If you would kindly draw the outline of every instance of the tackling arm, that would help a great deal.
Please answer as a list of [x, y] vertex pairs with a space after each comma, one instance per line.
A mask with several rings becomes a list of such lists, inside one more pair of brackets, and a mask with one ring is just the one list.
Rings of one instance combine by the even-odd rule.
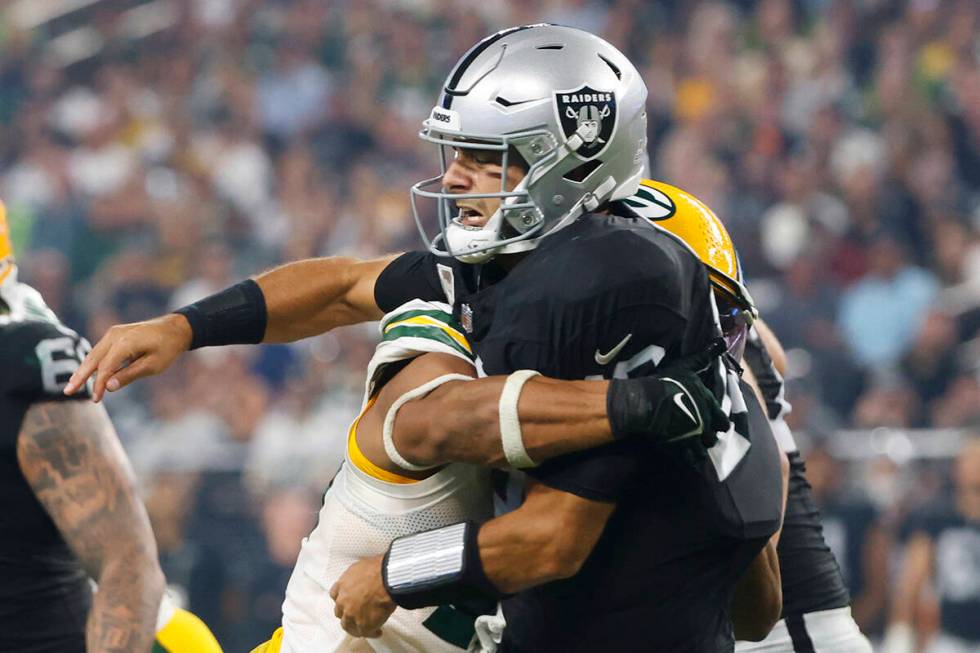
[[485, 523], [478, 534], [479, 554], [487, 577], [499, 591], [506, 593], [514, 593], [546, 582], [574, 576], [591, 553], [615, 507], [615, 504], [590, 500], [537, 483], [529, 485], [527, 497], [519, 509]]
[[[499, 404], [506, 377], [497, 376], [469, 381], [450, 382], [434, 390], [424, 398], [405, 404], [399, 411], [394, 424], [394, 438], [399, 450], [411, 461], [420, 464], [439, 464], [452, 461], [499, 467], [507, 466], [500, 435]], [[609, 383], [605, 381], [563, 381], [536, 376], [526, 383], [519, 399], [518, 410], [524, 447], [532, 459], [539, 462], [562, 454], [598, 446], [614, 440], [607, 414], [607, 396]]]
[[[489, 521], [480, 528], [477, 539], [478, 547], [477, 555], [487, 579], [499, 592], [511, 593], [554, 580], [573, 576], [590, 555], [616, 505], [590, 500], [534, 483], [528, 489], [526, 500], [517, 510]], [[382, 555], [361, 560], [350, 567], [329, 591], [335, 603], [335, 613], [346, 631], [354, 636], [376, 637], [381, 635], [381, 627], [396, 607], [382, 580]]]
[[[729, 429], [729, 421], [711, 391], [700, 380], [696, 371], [707, 368], [717, 355], [714, 345], [702, 352], [680, 359], [651, 376], [622, 380], [568, 381], [535, 376], [525, 382], [518, 380], [523, 371], [512, 375], [445, 383], [425, 396], [402, 406], [393, 422], [392, 438], [401, 454], [412, 464], [435, 465], [450, 462], [465, 462], [489, 466], [526, 467], [560, 455], [606, 444], [623, 437], [638, 436], [658, 442], [672, 442], [695, 436], [707, 438]], [[515, 455], [515, 441], [523, 452]]]
[[136, 492], [134, 476], [104, 409], [86, 402], [37, 402], [28, 409], [18, 438], [17, 453], [22, 472], [64, 538], [91, 577], [99, 584], [87, 622], [87, 650], [91, 653], [118, 653], [149, 650], [153, 642], [158, 608], [164, 588], [164, 578], [157, 559], [157, 551], [147, 514]]

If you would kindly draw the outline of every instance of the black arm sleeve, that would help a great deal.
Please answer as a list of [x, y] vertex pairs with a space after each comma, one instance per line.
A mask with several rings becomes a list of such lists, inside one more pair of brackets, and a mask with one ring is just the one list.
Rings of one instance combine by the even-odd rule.
[[414, 251], [403, 254], [390, 263], [379, 275], [374, 288], [375, 300], [379, 308], [386, 313], [411, 300], [415, 299], [446, 302], [447, 298], [439, 279], [437, 267], [437, 256], [428, 252]]

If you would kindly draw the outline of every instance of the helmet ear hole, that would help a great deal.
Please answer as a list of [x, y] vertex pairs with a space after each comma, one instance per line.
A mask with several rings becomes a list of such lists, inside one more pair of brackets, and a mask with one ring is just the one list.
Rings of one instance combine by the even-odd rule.
[[602, 165], [602, 161], [598, 159], [593, 159], [582, 164], [571, 170], [563, 175], [564, 179], [575, 182], [580, 183], [586, 179], [597, 169]]

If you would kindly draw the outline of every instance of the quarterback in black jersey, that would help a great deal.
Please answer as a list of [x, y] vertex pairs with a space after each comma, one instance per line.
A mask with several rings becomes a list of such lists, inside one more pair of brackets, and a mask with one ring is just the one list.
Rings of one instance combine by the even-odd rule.
[[[509, 29], [481, 41], [459, 61], [423, 130], [423, 138], [440, 146], [447, 169], [438, 177], [416, 185], [413, 197], [438, 200], [441, 234], [429, 242], [432, 251], [372, 262], [333, 260], [295, 263], [150, 323], [115, 327], [96, 347], [70, 383], [69, 392], [98, 370], [95, 396], [165, 367], [190, 346], [297, 339], [343, 324], [379, 317], [381, 311], [413, 298], [447, 300], [474, 347], [483, 373], [515, 376], [531, 369], [560, 379], [611, 378], [608, 421], [618, 424], [629, 409], [614, 400], [617, 380], [649, 373], [704, 350], [719, 333], [707, 275], [699, 261], [679, 240], [651, 226], [621, 202], [635, 192], [642, 170], [646, 131], [645, 86], [633, 65], [607, 42], [577, 30], [542, 24]], [[545, 501], [542, 523], [581, 530], [570, 551], [557, 552], [553, 581], [530, 589], [520, 583], [524, 537], [494, 543], [484, 536], [493, 523], [510, 524], [521, 509], [476, 529], [462, 528], [426, 535], [426, 545], [408, 547], [422, 556], [446, 554], [447, 567], [430, 565], [392, 546], [382, 568], [385, 585], [404, 607], [444, 604], [451, 590], [518, 591], [504, 602], [504, 651], [596, 650], [731, 651], [734, 645], [729, 606], [739, 578], [777, 530], [781, 517], [780, 456], [759, 404], [719, 360], [703, 371], [734, 425], [725, 432], [706, 429], [677, 392], [670, 401], [689, 413], [710, 446], [655, 449], [640, 439], [627, 439], [532, 467], [523, 507]], [[501, 438], [518, 431], [501, 410]], [[499, 402], [517, 410], [520, 387]], [[473, 573], [483, 562], [490, 578]], [[487, 561], [502, 559], [508, 563], [494, 568]], [[433, 579], [432, 569], [450, 571]], [[363, 635], [374, 631], [352, 624]]]
[[[683, 460], [646, 450], [642, 442], [624, 442], [559, 458], [527, 471], [538, 483], [600, 504], [616, 507], [575, 577], [529, 589], [502, 603], [507, 624], [503, 651], [594, 650], [603, 644], [628, 651], [646, 642], [656, 650], [724, 650], [731, 635], [726, 607], [735, 581], [774, 530], [778, 516], [761, 496], [780, 497], [778, 478], [765, 467], [776, 456], [772, 439], [752, 437], [752, 453], [735, 472], [710, 458], [694, 469]], [[702, 301], [709, 286], [702, 267], [684, 247], [623, 209], [624, 216], [590, 214], [542, 243], [537, 251], [496, 282], [480, 287], [476, 275], [492, 278], [503, 271], [495, 266], [453, 265], [458, 312], [467, 316], [472, 342], [487, 374], [505, 374], [520, 369], [535, 369], [551, 377], [571, 379], [648, 372], [661, 360], [691, 353], [705, 346], [714, 333], [710, 304]], [[379, 305], [383, 308], [410, 296], [442, 297], [444, 292], [434, 255], [418, 253], [400, 257], [383, 272], [375, 287]], [[754, 423], [740, 432], [771, 435], [755, 400], [749, 396], [739, 413]], [[701, 485], [701, 476], [715, 481], [688, 496], [689, 488]], [[616, 360], [603, 364], [601, 354], [618, 349]]]
[[[732, 242], [722, 223], [711, 209], [683, 190], [659, 181], [643, 180], [638, 193], [628, 201], [632, 208], [658, 226], [676, 235], [691, 247], [708, 267], [728, 337], [734, 349], [742, 353], [741, 362], [755, 380], [774, 434], [789, 458], [790, 476], [787, 503], [778, 549], [782, 586], [782, 620], [762, 643], [739, 642], [736, 651], [806, 652], [828, 650], [850, 653], [870, 653], [870, 645], [850, 615], [850, 599], [837, 562], [825, 540], [820, 516], [805, 474], [805, 464], [784, 418], [790, 410], [780, 369], [784, 362], [782, 349], [778, 341], [762, 320], [756, 319], [749, 324], [732, 319], [732, 311], [738, 312], [736, 296], [747, 292], [741, 286], [740, 264]], [[777, 366], [771, 351], [780, 362]]]
[[[61, 390], [90, 347], [84, 339], [60, 323], [35, 290], [18, 281], [2, 204], [0, 206], [0, 508], [0, 650], [21, 653], [92, 653], [164, 651], [168, 652], [221, 653], [207, 627], [192, 615], [176, 608], [164, 597], [164, 583], [148, 518], [136, 491], [134, 477], [104, 409], [82, 400], [91, 397], [87, 390], [69, 398]], [[95, 594], [90, 577], [100, 584]]]

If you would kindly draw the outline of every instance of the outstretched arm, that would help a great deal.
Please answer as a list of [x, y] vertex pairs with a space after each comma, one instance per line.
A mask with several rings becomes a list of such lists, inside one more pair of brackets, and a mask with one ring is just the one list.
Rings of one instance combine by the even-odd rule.
[[363, 260], [347, 257], [333, 257], [303, 260], [284, 265], [259, 275], [255, 278], [265, 297], [268, 319], [263, 342], [270, 343], [290, 342], [320, 334], [340, 326], [355, 324], [380, 319], [383, 313], [375, 303], [374, 286], [379, 276], [395, 255], [371, 260]]
[[20, 431], [17, 446], [19, 466], [35, 494], [87, 572], [99, 585], [87, 623], [87, 650], [91, 653], [126, 653], [150, 650], [153, 642], [158, 607], [164, 588], [164, 578], [158, 562], [156, 545], [145, 509], [136, 492], [134, 476], [104, 409], [86, 401], [36, 402], [28, 410]]
[[[261, 274], [255, 280], [261, 292], [266, 318], [264, 333], [259, 327], [262, 342], [288, 342], [312, 336], [340, 326], [378, 319], [382, 314], [374, 299], [374, 284], [394, 256], [365, 261], [343, 257], [334, 257], [296, 261]], [[164, 371], [184, 352], [190, 348], [193, 335], [190, 323], [184, 315], [172, 313], [148, 321], [111, 327], [86, 357], [65, 388], [66, 395], [76, 393], [94, 373], [93, 399], [98, 403], [106, 390], [114, 391], [137, 379]]]

